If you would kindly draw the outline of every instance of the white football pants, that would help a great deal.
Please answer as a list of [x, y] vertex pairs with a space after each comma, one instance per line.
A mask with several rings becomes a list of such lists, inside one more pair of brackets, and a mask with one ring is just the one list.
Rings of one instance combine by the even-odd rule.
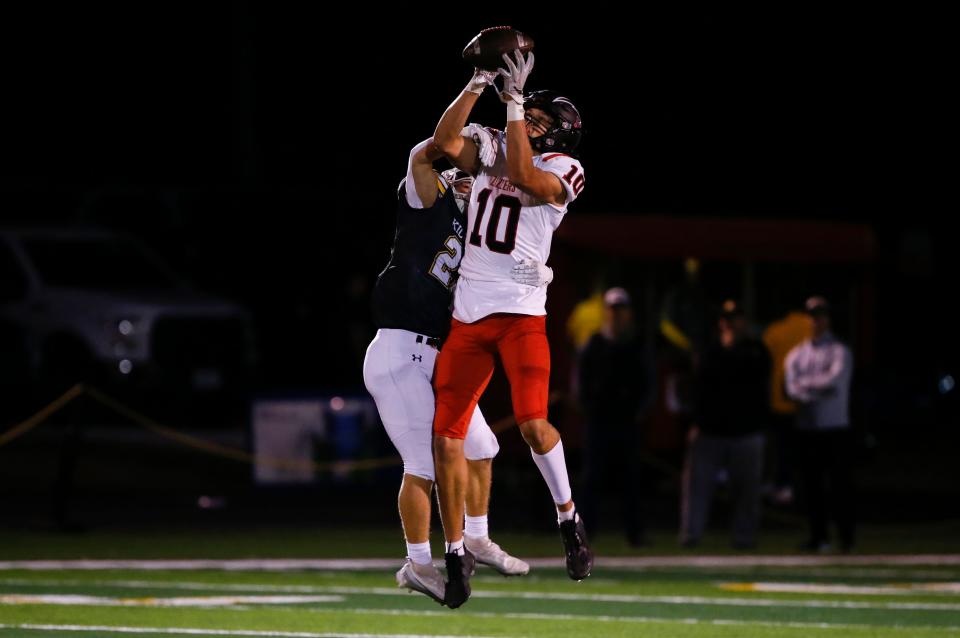
[[[380, 416], [388, 435], [403, 460], [405, 474], [409, 474], [433, 481], [435, 477], [432, 443], [435, 399], [431, 381], [438, 350], [426, 344], [426, 336], [418, 344], [416, 333], [400, 329], [380, 329], [367, 349], [363, 367], [363, 374], [366, 387], [375, 400]], [[469, 461], [492, 458], [500, 451], [497, 438], [486, 422], [478, 406], [472, 415], [464, 445], [465, 456]]]

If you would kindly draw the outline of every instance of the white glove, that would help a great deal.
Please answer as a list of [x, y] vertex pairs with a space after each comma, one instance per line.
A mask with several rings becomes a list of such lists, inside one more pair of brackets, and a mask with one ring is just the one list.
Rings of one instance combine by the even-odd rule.
[[462, 130], [461, 135], [465, 137], [470, 137], [477, 144], [479, 153], [478, 153], [481, 164], [487, 167], [492, 167], [495, 163], [498, 151], [498, 145], [492, 134], [479, 124], [471, 123]]
[[514, 50], [514, 60], [506, 53], [502, 56], [506, 64], [506, 69], [502, 68], [498, 69], [498, 73], [504, 77], [503, 88], [499, 94], [501, 101], [509, 105], [511, 102], [523, 106], [523, 89], [526, 81], [534, 65], [534, 56], [531, 51], [524, 61], [523, 54], [518, 50]]
[[474, 75], [468, 83], [464, 90], [480, 95], [487, 86], [494, 86], [494, 81], [498, 75], [497, 71], [487, 71], [479, 68], [475, 68]]
[[529, 261], [524, 260], [514, 266], [511, 270], [511, 278], [518, 283], [538, 287], [551, 283], [553, 279], [553, 269], [537, 261]]

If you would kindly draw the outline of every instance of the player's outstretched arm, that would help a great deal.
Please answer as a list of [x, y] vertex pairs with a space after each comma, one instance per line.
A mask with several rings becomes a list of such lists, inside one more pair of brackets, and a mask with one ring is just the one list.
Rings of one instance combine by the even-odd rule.
[[566, 201], [566, 192], [557, 176], [552, 173], [540, 170], [533, 165], [533, 153], [528, 139], [524, 108], [523, 87], [533, 67], [534, 57], [531, 51], [525, 60], [519, 50], [514, 52], [514, 60], [506, 53], [503, 57], [507, 68], [499, 71], [504, 78], [504, 87], [500, 94], [500, 99], [507, 105], [507, 158], [508, 178], [512, 184], [524, 192], [539, 200], [561, 206]]
[[[433, 162], [443, 157], [443, 153], [439, 150], [430, 138], [420, 143], [413, 148], [410, 153], [406, 183], [407, 191], [407, 203], [414, 208], [430, 208], [435, 202], [438, 196], [437, 174], [433, 169]], [[409, 189], [412, 184], [415, 192], [411, 193]]]
[[473, 77], [458, 97], [445, 111], [438, 124], [434, 134], [434, 141], [438, 148], [456, 167], [475, 175], [480, 166], [477, 144], [472, 139], [461, 134], [474, 105], [485, 87], [492, 85], [497, 73], [476, 69]]

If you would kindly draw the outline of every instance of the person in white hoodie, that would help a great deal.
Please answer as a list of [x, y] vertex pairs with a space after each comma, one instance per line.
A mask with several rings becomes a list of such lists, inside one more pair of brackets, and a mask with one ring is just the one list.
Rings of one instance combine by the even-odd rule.
[[854, 447], [849, 415], [849, 400], [853, 366], [852, 352], [831, 332], [831, 307], [825, 298], [816, 295], [806, 301], [805, 308], [812, 325], [812, 337], [802, 342], [788, 353], [784, 363], [786, 393], [799, 404], [796, 423], [798, 467], [806, 499], [810, 535], [802, 549], [824, 552], [830, 549], [828, 521], [832, 517], [836, 523], [841, 551], [848, 552], [853, 549], [855, 529], [855, 504], [853, 482]]

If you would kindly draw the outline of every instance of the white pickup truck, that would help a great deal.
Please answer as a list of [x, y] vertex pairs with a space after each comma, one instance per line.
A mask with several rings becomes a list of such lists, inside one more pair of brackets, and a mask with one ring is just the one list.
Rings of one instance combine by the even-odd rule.
[[66, 229], [0, 230], [0, 331], [0, 342], [12, 353], [7, 368], [20, 361], [32, 385], [63, 391], [75, 382], [93, 382], [116, 388], [147, 391], [170, 390], [191, 395], [234, 391], [249, 383], [256, 357], [250, 314], [237, 304], [198, 292], [181, 280], [143, 245], [129, 236], [111, 231]]

